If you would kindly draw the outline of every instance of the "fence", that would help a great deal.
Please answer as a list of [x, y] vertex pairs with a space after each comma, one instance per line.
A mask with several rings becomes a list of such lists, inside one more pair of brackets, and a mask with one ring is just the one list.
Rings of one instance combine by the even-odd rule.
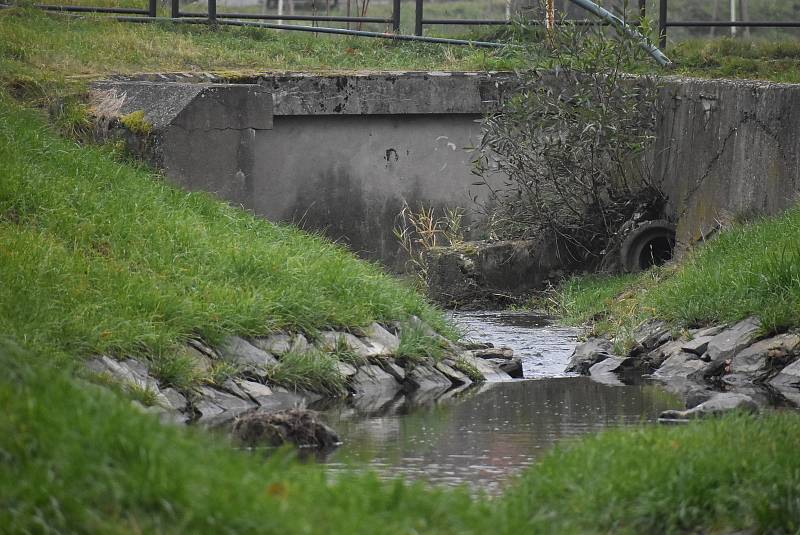
[[[388, 17], [277, 14], [255, 13], [217, 13], [217, 0], [207, 0], [207, 13], [188, 13], [180, 10], [180, 0], [170, 0], [170, 17], [158, 17], [158, 0], [148, 0], [147, 8], [99, 7], [41, 4], [34, 4], [39, 8], [52, 11], [105, 13], [118, 15], [117, 19], [128, 22], [147, 22], [166, 19], [193, 24], [219, 24], [239, 26], [249, 26], [320, 33], [328, 33], [387, 38], [398, 40], [434, 42], [452, 44], [463, 44], [481, 47], [502, 47], [501, 43], [424, 36], [424, 27], [430, 25], [499, 26], [511, 24], [510, 19], [428, 18], [424, 17], [424, 0], [414, 0], [414, 35], [400, 34], [401, 13], [402, 7], [401, 0], [392, 0], [392, 11]], [[731, 21], [669, 20], [668, 15], [668, 0], [659, 0], [658, 26], [659, 48], [665, 50], [667, 43], [667, 32], [669, 27], [800, 28], [800, 21]], [[381, 32], [313, 26], [282, 24], [282, 21], [341, 22], [358, 24], [371, 23], [386, 24], [392, 32]], [[638, 0], [639, 17], [645, 18], [646, 0]], [[593, 20], [568, 20], [574, 24], [598, 24]], [[276, 21], [264, 23], [259, 21]]]
[[800, 21], [743, 21], [739, 20], [723, 21], [713, 21], [681, 20], [673, 21], [668, 19], [668, 0], [659, 0], [658, 32], [659, 34], [659, 48], [663, 50], [667, 47], [667, 29], [670, 27], [706, 27], [753, 28], [757, 27], [766, 28], [800, 28]]

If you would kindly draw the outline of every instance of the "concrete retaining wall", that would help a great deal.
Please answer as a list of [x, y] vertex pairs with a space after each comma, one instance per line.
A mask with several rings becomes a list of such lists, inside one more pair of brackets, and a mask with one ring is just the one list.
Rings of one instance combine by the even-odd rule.
[[656, 176], [663, 178], [663, 185], [669, 200], [669, 214], [677, 223], [678, 242], [685, 247], [713, 234], [719, 227], [733, 220], [760, 215], [775, 215], [796, 203], [800, 189], [800, 85], [742, 81], [671, 79], [662, 91], [661, 96], [664, 112], [658, 126], [654, 151]]
[[[256, 76], [229, 81], [213, 75], [151, 75], [103, 82], [96, 87], [120, 100], [119, 115], [141, 108], [156, 127], [147, 147], [152, 160], [181, 186], [213, 192], [273, 220], [291, 221], [346, 243], [361, 255], [400, 269], [403, 259], [391, 230], [404, 201], [412, 205], [465, 207], [467, 224], [478, 220], [472, 198], [485, 199], [486, 190], [473, 186], [472, 149], [480, 140], [480, 118], [496, 108], [509, 91], [511, 75], [500, 73], [387, 73], [317, 76], [300, 74]], [[712, 234], [720, 224], [737, 217], [777, 213], [794, 203], [800, 186], [800, 85], [670, 78], [660, 94], [664, 112], [657, 129], [653, 155], [655, 175], [661, 177], [669, 198], [668, 215], [678, 223], [678, 242], [687, 245]], [[212, 125], [209, 118], [227, 106], [231, 121]]]

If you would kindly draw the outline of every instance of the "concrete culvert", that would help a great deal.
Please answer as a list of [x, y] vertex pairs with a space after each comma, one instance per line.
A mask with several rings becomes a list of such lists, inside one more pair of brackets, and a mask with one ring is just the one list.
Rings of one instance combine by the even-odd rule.
[[667, 220], [656, 220], [643, 223], [628, 235], [622, 244], [620, 252], [620, 259], [625, 272], [636, 272], [660, 265], [672, 259], [675, 245], [675, 226]]

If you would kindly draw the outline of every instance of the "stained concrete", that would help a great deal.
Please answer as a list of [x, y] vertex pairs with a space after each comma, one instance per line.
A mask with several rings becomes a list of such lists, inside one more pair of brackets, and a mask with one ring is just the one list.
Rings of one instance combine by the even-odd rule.
[[[480, 220], [472, 199], [486, 200], [487, 190], [473, 184], [472, 163], [481, 134], [479, 121], [511, 93], [512, 76], [507, 73], [371, 73], [325, 76], [301, 74], [254, 75], [232, 80], [209, 74], [153, 74], [129, 78], [115, 77], [95, 87], [123, 99], [118, 115], [142, 108], [155, 129], [146, 142], [138, 140], [131, 145], [164, 170], [168, 177], [188, 189], [210, 191], [270, 219], [293, 222], [347, 244], [360, 255], [400, 269], [404, 261], [391, 230], [403, 204], [466, 208], [465, 224]], [[711, 236], [722, 223], [755, 215], [776, 214], [795, 203], [800, 186], [800, 85], [742, 81], [702, 80], [668, 77], [658, 99], [664, 113], [658, 122], [652, 155], [655, 176], [661, 178], [668, 198], [667, 217], [677, 222], [678, 243], [684, 247]]]
[[668, 213], [677, 223], [677, 239], [682, 248], [712, 236], [721, 225], [755, 216], [777, 214], [796, 203], [800, 189], [800, 85], [747, 81], [707, 80], [671, 78], [661, 91], [660, 100], [665, 110], [657, 126], [654, 150], [655, 176], [661, 178], [668, 198]]

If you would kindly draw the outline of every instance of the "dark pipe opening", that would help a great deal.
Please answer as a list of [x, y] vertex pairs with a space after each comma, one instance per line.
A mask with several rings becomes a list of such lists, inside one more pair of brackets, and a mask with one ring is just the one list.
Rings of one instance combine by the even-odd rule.
[[644, 270], [654, 266], [660, 266], [673, 258], [674, 240], [664, 236], [659, 236], [647, 241], [641, 251], [639, 258], [639, 265], [640, 269]]

